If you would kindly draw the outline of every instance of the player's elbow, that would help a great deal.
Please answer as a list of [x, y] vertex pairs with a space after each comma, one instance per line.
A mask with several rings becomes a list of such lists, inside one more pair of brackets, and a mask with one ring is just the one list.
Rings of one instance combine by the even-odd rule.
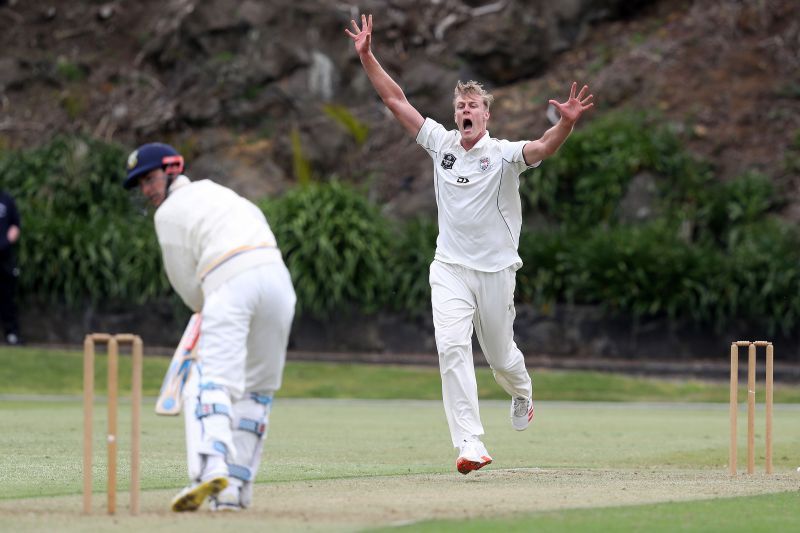
[[557, 153], [559, 149], [559, 146], [546, 146], [542, 151], [542, 155], [541, 159], [545, 159], [550, 157]]
[[392, 96], [385, 99], [384, 102], [388, 109], [396, 116], [400, 116], [405, 105], [409, 105], [408, 104], [407, 100], [403, 97]]

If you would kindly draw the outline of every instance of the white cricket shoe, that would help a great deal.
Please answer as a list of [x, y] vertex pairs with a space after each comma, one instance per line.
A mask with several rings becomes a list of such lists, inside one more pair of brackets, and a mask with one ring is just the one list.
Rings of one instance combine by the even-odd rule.
[[459, 456], [456, 463], [457, 469], [459, 472], [465, 475], [472, 471], [477, 470], [491, 463], [492, 459], [483, 443], [475, 436], [470, 439], [465, 439], [459, 447]]
[[228, 481], [227, 477], [222, 476], [212, 478], [208, 480], [186, 487], [177, 494], [173, 499], [171, 507], [172, 511], [176, 512], [193, 511], [197, 510], [207, 498], [214, 497], [224, 490], [228, 485]]
[[209, 507], [212, 512], [237, 512], [243, 509], [244, 507], [241, 502], [240, 495], [240, 487], [232, 485], [229, 486], [216, 495], [209, 498]]
[[534, 406], [532, 398], [518, 397], [512, 398], [511, 411], [511, 422], [514, 429], [518, 431], [522, 431], [526, 429], [534, 416]]

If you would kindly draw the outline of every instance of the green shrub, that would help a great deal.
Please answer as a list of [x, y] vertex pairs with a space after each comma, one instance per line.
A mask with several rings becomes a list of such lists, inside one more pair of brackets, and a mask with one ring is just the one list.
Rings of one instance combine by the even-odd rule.
[[675, 225], [660, 222], [634, 227], [597, 228], [587, 231], [524, 232], [519, 251], [525, 264], [518, 274], [518, 300], [546, 308], [557, 302], [600, 305], [613, 314], [642, 318], [666, 316], [674, 320], [720, 328], [738, 319], [765, 328], [771, 334], [778, 330], [789, 332], [800, 317], [800, 242], [796, 231], [776, 221], [763, 221], [741, 227], [737, 246], [728, 251], [709, 241], [690, 243], [681, 238]]
[[637, 317], [667, 316], [673, 319], [689, 319], [695, 322], [707, 323], [714, 322], [719, 308], [718, 296], [721, 288], [717, 286], [723, 257], [713, 249], [690, 245], [678, 238], [677, 231], [666, 225], [654, 224], [641, 227], [620, 227], [611, 231], [594, 231], [585, 242], [576, 259], [574, 268], [585, 275], [577, 276], [573, 289], [578, 294], [592, 295], [594, 302], [618, 312], [623, 311]]
[[[800, 238], [796, 229], [770, 217], [778, 202], [769, 178], [750, 172], [726, 184], [709, 181], [709, 167], [690, 158], [680, 148], [678, 138], [667, 130], [647, 129], [646, 120], [628, 114], [597, 121], [584, 132], [579, 130], [556, 157], [521, 181], [527, 210], [542, 209], [551, 230], [523, 228], [519, 252], [526, 265], [517, 274], [517, 301], [546, 307], [558, 303], [601, 305], [614, 314], [636, 318], [662, 317], [720, 328], [739, 319], [770, 332], [791, 332], [800, 318]], [[16, 197], [23, 219], [23, 236], [20, 244], [21, 288], [25, 297], [67, 303], [148, 303], [174, 297], [163, 271], [151, 215], [121, 185], [125, 155], [120, 147], [88, 139], [58, 137], [39, 148], [20, 152], [0, 152], [2, 185]], [[416, 316], [430, 308], [429, 265], [433, 258], [437, 231], [435, 220], [417, 219], [394, 227], [360, 191], [335, 181], [305, 184], [276, 199], [261, 201], [295, 282], [299, 313], [322, 319], [353, 309], [370, 312], [388, 308]], [[636, 226], [621, 225], [614, 217], [630, 176], [645, 168], [661, 178], [659, 219]]]
[[[557, 155], [539, 169], [528, 171], [521, 181], [521, 192], [527, 214], [542, 213], [550, 231], [523, 229], [520, 253], [526, 265], [518, 274], [518, 299], [546, 307], [559, 301], [603, 305], [610, 311], [634, 317], [664, 316], [719, 327], [738, 319], [765, 327], [772, 333], [779, 329], [787, 333], [800, 317], [800, 249], [797, 230], [769, 217], [778, 204], [770, 178], [751, 171], [726, 184], [712, 180], [712, 167], [688, 155], [676, 134], [642, 115], [612, 113], [575, 132]], [[615, 217], [631, 177], [644, 169], [656, 175], [659, 182], [658, 219], [640, 226], [622, 226]]]
[[616, 224], [617, 207], [624, 196], [631, 178], [639, 172], [647, 170], [659, 175], [663, 211], [673, 211], [684, 205], [692, 205], [710, 178], [707, 167], [695, 161], [682, 149], [678, 137], [666, 127], [655, 125], [642, 114], [624, 113], [612, 113], [596, 120], [572, 134], [556, 155], [549, 159], [539, 168], [527, 171], [521, 180], [521, 195], [526, 211], [542, 213], [553, 222], [575, 228], [588, 228], [598, 224], [609, 225]]
[[720, 255], [691, 246], [677, 238], [676, 231], [663, 223], [638, 227], [619, 227], [607, 230], [601, 228], [586, 232], [552, 232], [546, 235], [532, 232], [525, 236], [520, 252], [525, 263], [520, 275], [520, 297], [540, 305], [563, 301], [585, 304], [599, 304], [616, 313], [626, 313], [638, 317], [666, 315], [676, 319], [690, 313], [693, 319], [707, 321], [712, 318], [713, 305], [707, 291], [709, 282], [713, 281], [719, 265]]
[[433, 260], [438, 232], [437, 222], [423, 218], [416, 218], [402, 226], [392, 249], [390, 305], [393, 308], [415, 316], [430, 308], [430, 300], [431, 294], [428, 274], [430, 265]]
[[520, 238], [519, 254], [523, 261], [523, 266], [517, 273], [516, 299], [524, 303], [533, 303], [545, 309], [558, 302], [566, 302], [571, 303], [575, 301], [572, 280], [573, 275], [570, 257], [577, 244], [582, 240], [564, 229], [557, 229], [550, 231], [534, 231], [523, 228]]
[[361, 193], [335, 180], [327, 183], [314, 183], [291, 190], [281, 198], [260, 203], [266, 213], [293, 278], [298, 298], [298, 311], [323, 319], [355, 305], [368, 312], [375, 311], [385, 303], [390, 280], [389, 274], [391, 239], [388, 223], [375, 206]]
[[20, 240], [19, 261], [22, 273], [20, 283], [23, 297], [72, 304], [88, 302], [127, 301], [140, 303], [169, 293], [169, 286], [161, 265], [161, 258], [153, 227], [152, 218], [133, 202], [130, 194], [121, 187], [125, 155], [120, 147], [82, 138], [57, 137], [41, 147], [28, 151], [0, 153], [0, 174], [5, 185], [15, 197], [22, 216], [22, 236]]
[[732, 316], [758, 324], [765, 324], [770, 335], [778, 330], [787, 333], [793, 330], [800, 319], [800, 237], [795, 229], [775, 220], [764, 220], [740, 228], [736, 244], [729, 251], [726, 260], [729, 280], [727, 285], [730, 311]]
[[735, 247], [741, 237], [742, 228], [765, 219], [770, 209], [775, 206], [775, 194], [773, 186], [769, 178], [761, 174], [749, 172], [728, 183], [718, 183], [708, 189], [698, 210], [697, 220], [699, 238], [709, 238], [727, 247]]

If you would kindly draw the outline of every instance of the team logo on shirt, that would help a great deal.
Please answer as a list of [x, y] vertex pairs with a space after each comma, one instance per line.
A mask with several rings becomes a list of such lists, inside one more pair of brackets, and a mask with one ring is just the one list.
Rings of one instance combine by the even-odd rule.
[[446, 153], [443, 157], [441, 165], [445, 170], [451, 170], [457, 158], [451, 153]]
[[489, 158], [487, 157], [482, 157], [479, 162], [481, 171], [485, 171], [490, 168], [491, 164]]
[[460, 177], [457, 179], [457, 183], [463, 184], [465, 183], [469, 183], [469, 179], [465, 177]]

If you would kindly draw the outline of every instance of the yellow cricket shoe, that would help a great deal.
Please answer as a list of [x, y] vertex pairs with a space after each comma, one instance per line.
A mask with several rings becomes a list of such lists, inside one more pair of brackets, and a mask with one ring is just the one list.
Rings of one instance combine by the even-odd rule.
[[228, 485], [228, 478], [220, 476], [198, 484], [186, 487], [177, 494], [173, 499], [171, 507], [173, 512], [195, 511], [204, 503], [207, 498], [214, 497], [224, 490]]

